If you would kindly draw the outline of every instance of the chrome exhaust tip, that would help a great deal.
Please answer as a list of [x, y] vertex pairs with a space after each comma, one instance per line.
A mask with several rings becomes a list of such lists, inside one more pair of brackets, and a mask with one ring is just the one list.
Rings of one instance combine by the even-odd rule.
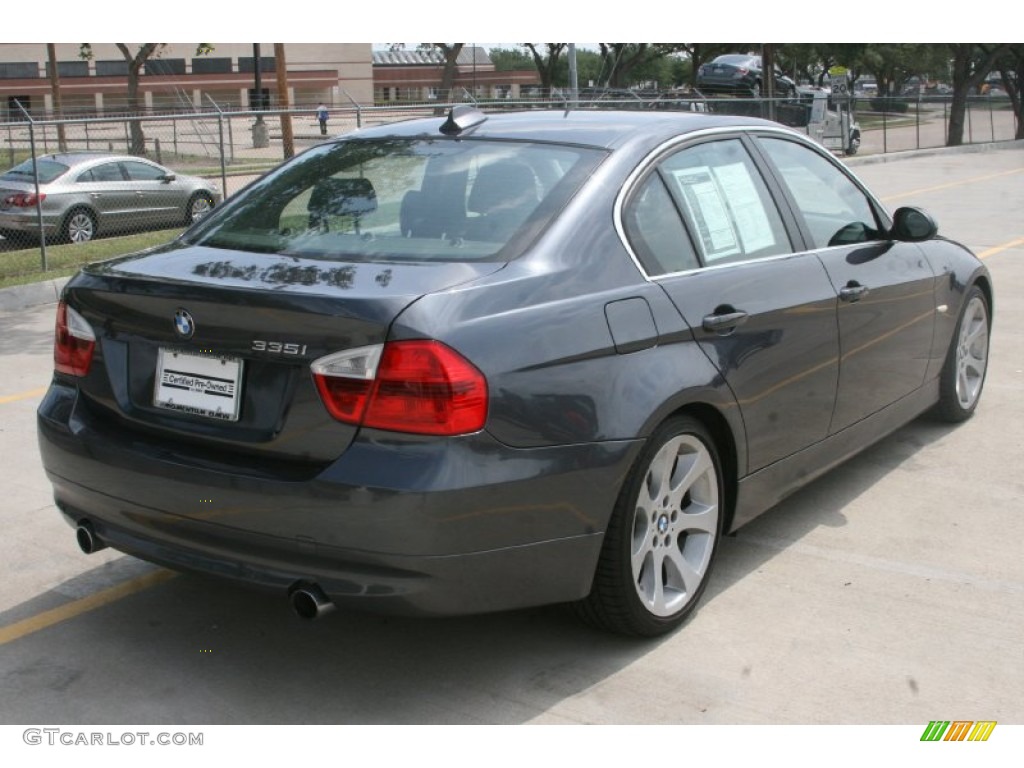
[[92, 554], [108, 547], [108, 545], [99, 538], [95, 532], [91, 523], [87, 520], [83, 520], [78, 523], [76, 530], [76, 540], [82, 552], [86, 554]]
[[298, 616], [307, 620], [313, 620], [319, 618], [335, 609], [335, 605], [317, 584], [304, 584], [298, 586], [291, 591], [289, 598], [293, 609]]

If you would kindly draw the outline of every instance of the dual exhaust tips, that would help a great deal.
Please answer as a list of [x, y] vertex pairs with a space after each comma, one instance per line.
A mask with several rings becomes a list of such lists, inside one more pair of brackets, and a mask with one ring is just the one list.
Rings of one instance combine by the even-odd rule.
[[[307, 620], [317, 619], [334, 610], [336, 606], [318, 584], [306, 582], [300, 582], [289, 591], [289, 600], [293, 610], [300, 617]], [[97, 534], [91, 522], [83, 519], [78, 523], [75, 534], [78, 545], [83, 553], [90, 554], [103, 550], [108, 546]]]

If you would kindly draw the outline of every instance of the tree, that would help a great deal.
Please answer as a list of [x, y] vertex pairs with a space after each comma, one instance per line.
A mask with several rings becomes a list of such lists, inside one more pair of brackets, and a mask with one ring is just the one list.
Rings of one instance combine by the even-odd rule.
[[488, 55], [496, 71], [513, 71], [536, 70], [535, 60], [526, 52], [517, 48], [493, 48], [488, 51]]
[[546, 43], [547, 51], [546, 57], [538, 49], [539, 44], [529, 43], [523, 43], [530, 52], [541, 80], [541, 88], [545, 93], [550, 94], [555, 80], [555, 76], [558, 70], [560, 57], [567, 47], [568, 43]]
[[1024, 43], [1010, 44], [997, 61], [997, 67], [1010, 100], [1013, 111], [1016, 117], [1016, 124], [1015, 139], [1024, 139], [1024, 95], [1021, 90], [1024, 85]]
[[952, 85], [953, 89], [946, 146], [962, 146], [968, 98], [971, 93], [975, 92], [1001, 56], [1011, 48], [1007, 43], [996, 45], [973, 43], [948, 44], [953, 57], [952, 68]]
[[448, 101], [452, 99], [452, 92], [457, 71], [457, 61], [465, 43], [433, 43], [428, 45], [440, 51], [444, 59], [444, 68], [441, 81], [439, 99]]
[[605, 84], [613, 88], [627, 88], [634, 84], [633, 72], [639, 67], [664, 57], [671, 51], [671, 46], [658, 44], [638, 43], [599, 43], [602, 58], [604, 66], [603, 72]]
[[[140, 115], [143, 111], [139, 101], [139, 80], [143, 66], [148, 60], [159, 56], [167, 44], [163, 43], [143, 43], [133, 52], [126, 43], [114, 43], [128, 64], [127, 87], [128, 112], [134, 116]], [[145, 156], [145, 137], [141, 122], [134, 120], [130, 124], [130, 139], [129, 154]], [[80, 58], [90, 60], [94, 57], [91, 44], [83, 42], [80, 46]], [[198, 56], [207, 54], [215, 49], [208, 43], [199, 43], [194, 54]]]
[[[63, 119], [59, 71], [55, 44], [47, 43], [49, 73], [53, 103], [53, 111], [58, 119]], [[63, 152], [67, 151], [66, 129], [63, 123], [58, 123], [57, 130], [59, 151]]]

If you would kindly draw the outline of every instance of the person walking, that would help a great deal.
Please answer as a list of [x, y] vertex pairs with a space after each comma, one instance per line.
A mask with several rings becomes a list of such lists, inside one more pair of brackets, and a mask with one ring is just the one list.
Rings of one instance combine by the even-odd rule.
[[317, 108], [316, 114], [319, 122], [321, 135], [327, 135], [327, 124], [329, 113], [325, 105], [321, 101]]

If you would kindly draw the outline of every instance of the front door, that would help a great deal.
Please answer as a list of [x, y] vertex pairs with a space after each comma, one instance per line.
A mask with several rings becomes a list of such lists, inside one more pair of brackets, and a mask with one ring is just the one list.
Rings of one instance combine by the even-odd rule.
[[828, 273], [839, 299], [838, 314], [840, 341], [839, 392], [829, 433], [835, 433], [878, 411], [923, 386], [932, 342], [935, 313], [934, 294], [935, 275], [918, 245], [890, 240], [869, 198], [849, 176], [822, 155], [801, 144], [782, 138], [761, 137], [758, 142], [776, 167], [804, 223], [806, 235]]

